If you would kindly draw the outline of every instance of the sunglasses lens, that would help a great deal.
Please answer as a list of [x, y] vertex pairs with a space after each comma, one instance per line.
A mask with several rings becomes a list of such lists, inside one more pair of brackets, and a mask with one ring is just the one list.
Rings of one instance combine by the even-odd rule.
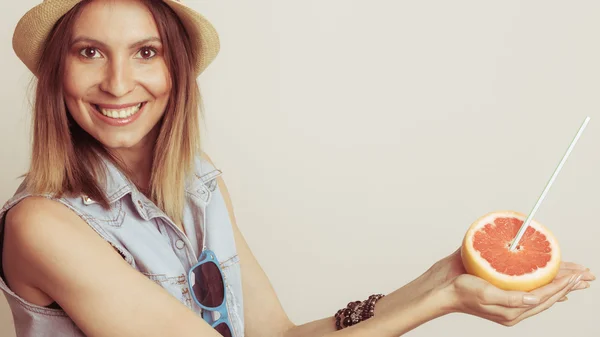
[[213, 328], [223, 336], [226, 337], [232, 337], [232, 333], [227, 324], [223, 323], [220, 324]]
[[223, 280], [220, 273], [219, 267], [214, 262], [208, 262], [196, 267], [193, 271], [195, 278], [195, 282], [192, 288], [194, 296], [195, 296], [197, 301], [203, 305], [208, 307], [215, 308], [222, 304], [224, 297], [224, 287]]

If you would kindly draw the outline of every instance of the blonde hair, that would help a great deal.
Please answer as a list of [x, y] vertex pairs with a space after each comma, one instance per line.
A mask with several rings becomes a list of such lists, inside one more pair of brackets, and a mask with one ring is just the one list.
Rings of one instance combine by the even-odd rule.
[[[103, 167], [102, 155], [117, 167], [132, 181], [133, 174], [122, 161], [86, 132], [76, 123], [68, 112], [64, 100], [63, 84], [64, 62], [71, 37], [72, 28], [81, 10], [91, 0], [83, 0], [57, 22], [45, 45], [38, 68], [38, 75], [33, 108], [32, 131], [32, 156], [29, 170], [25, 175], [26, 188], [34, 194], [51, 194], [59, 197], [63, 195], [77, 196], [85, 194], [106, 208], [111, 207], [101, 185], [107, 181]], [[181, 224], [185, 197], [185, 182], [193, 174], [195, 158], [200, 155], [200, 128], [201, 98], [193, 66], [197, 57], [190, 48], [189, 36], [175, 13], [161, 0], [144, 0], [156, 22], [165, 52], [165, 61], [173, 81], [171, 93], [163, 118], [159, 121], [160, 127], [153, 154], [149, 197], [177, 224]]]

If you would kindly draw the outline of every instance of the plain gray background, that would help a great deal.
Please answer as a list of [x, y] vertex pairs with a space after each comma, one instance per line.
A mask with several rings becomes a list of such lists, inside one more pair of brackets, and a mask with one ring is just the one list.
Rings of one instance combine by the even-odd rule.
[[[206, 103], [205, 142], [206, 150], [224, 172], [235, 206], [239, 225], [271, 280], [287, 312], [297, 324], [331, 315], [350, 301], [392, 291], [413, 279], [435, 262], [458, 247], [470, 223], [487, 212], [504, 208], [529, 213], [586, 115], [593, 118], [536, 216], [556, 234], [566, 259], [585, 264], [598, 274], [600, 250], [598, 218], [600, 179], [600, 86], [599, 1], [547, 1], [439, 1], [327, 0], [226, 2], [225, 1], [185, 1], [211, 19], [221, 34], [223, 51], [200, 80]], [[31, 76], [12, 52], [11, 37], [18, 18], [39, 0], [0, 1], [0, 92], [3, 108], [0, 129], [0, 204], [11, 198], [28, 163], [30, 112], [26, 89]], [[571, 295], [569, 300], [510, 329], [467, 315], [447, 316], [410, 331], [409, 336], [487, 336], [491, 337], [561, 335], [600, 336], [597, 284], [588, 290]], [[10, 312], [3, 299], [0, 303], [0, 336], [13, 336]]]

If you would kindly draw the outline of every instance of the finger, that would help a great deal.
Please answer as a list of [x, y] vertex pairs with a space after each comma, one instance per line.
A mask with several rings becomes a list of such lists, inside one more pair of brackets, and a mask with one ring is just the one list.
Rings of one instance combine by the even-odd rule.
[[[499, 311], [506, 310], [506, 308], [528, 308], [539, 303], [542, 299], [531, 293], [519, 291], [506, 291], [489, 284], [488, 284], [482, 288], [480, 295], [480, 300], [483, 305], [490, 306], [491, 311]], [[491, 309], [494, 306], [500, 307], [496, 309]]]
[[544, 286], [529, 292], [534, 296], [538, 298], [540, 303], [544, 302], [554, 295], [562, 291], [566, 288], [570, 289], [574, 284], [575, 278], [582, 274], [571, 274], [560, 278], [556, 278], [550, 283]]
[[587, 270], [588, 268], [584, 266], [573, 262], [563, 261], [560, 264], [560, 268], [562, 269], [566, 269], [582, 271]]
[[566, 296], [569, 291], [576, 285], [576, 281], [580, 274], [576, 274], [575, 278], [572, 278], [572, 282], [569, 282], [566, 287], [565, 287], [560, 291], [556, 293], [543, 302], [539, 305], [532, 308], [526, 311], [521, 315], [510, 323], [513, 324], [523, 320], [534, 315], [541, 313], [549, 308], [560, 299]]
[[571, 289], [571, 291], [582, 290], [588, 288], [589, 288], [590, 284], [582, 279]]
[[512, 321], [516, 319], [522, 315], [528, 308], [508, 308], [504, 306], [490, 305], [492, 306], [485, 306], [484, 309], [485, 315], [490, 319], [501, 324]]
[[573, 286], [569, 292], [570, 293], [574, 291], [582, 290], [585, 289], [589, 288], [590, 284], [588, 282], [581, 280], [577, 283], [577, 284]]
[[[572, 274], [574, 272], [580, 271], [582, 270], [574, 269], [568, 269], [564, 268], [566, 269], [560, 269], [558, 273], [557, 274], [556, 278], [559, 278], [568, 275]], [[587, 269], [583, 271], [583, 275], [582, 280], [587, 281], [594, 281], [596, 278], [594, 274], [588, 269]]]
[[567, 293], [571, 290], [574, 285], [574, 281], [577, 274], [574, 274], [569, 277], [565, 277], [545, 287], [548, 294], [543, 293], [539, 295], [534, 294], [534, 292], [526, 293], [515, 291], [507, 291], [501, 290], [492, 286], [484, 290], [487, 296], [484, 302], [484, 308], [487, 314], [500, 318], [500, 322], [510, 323], [518, 321], [521, 316], [526, 312], [531, 310], [536, 307], [541, 303], [547, 302], [549, 298], [558, 293], [565, 293], [560, 298], [565, 297]]
[[556, 279], [547, 285], [530, 292], [510, 291], [505, 291], [490, 285], [483, 290], [484, 295], [481, 301], [485, 304], [498, 306], [508, 308], [528, 308], [545, 301], [551, 296], [565, 288], [573, 278], [573, 273], [571, 275]]
[[584, 275], [584, 279], [588, 280], [594, 280], [596, 279], [595, 275], [591, 272], [589, 268], [579, 264], [573, 262], [563, 261], [560, 264], [560, 270], [565, 270], [582, 271], [586, 272], [586, 275]]
[[[535, 304], [533, 303], [529, 305], [525, 305], [517, 307], [510, 307], [495, 305], [484, 306], [487, 314], [499, 319], [499, 322], [503, 322], [508, 323], [509, 326], [523, 319], [523, 314], [528, 311], [532, 310], [532, 307], [535, 308]], [[566, 294], [575, 289], [582, 284], [583, 281], [579, 281], [577, 284], [573, 284], [574, 281], [570, 281], [558, 294], [565, 294], [561, 297], [555, 302], [563, 302], [569, 299]], [[545, 301], [541, 303], [546, 303], [548, 300]], [[566, 279], [571, 280], [571, 278]]]

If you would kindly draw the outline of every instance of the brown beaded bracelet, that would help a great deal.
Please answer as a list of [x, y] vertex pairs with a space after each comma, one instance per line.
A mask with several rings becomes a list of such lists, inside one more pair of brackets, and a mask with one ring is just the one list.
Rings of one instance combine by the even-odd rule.
[[375, 295], [371, 295], [367, 300], [350, 302], [345, 308], [341, 309], [335, 314], [336, 324], [336, 329], [340, 330], [359, 323], [368, 319], [374, 316], [375, 303], [385, 295], [381, 294], [377, 294]]

